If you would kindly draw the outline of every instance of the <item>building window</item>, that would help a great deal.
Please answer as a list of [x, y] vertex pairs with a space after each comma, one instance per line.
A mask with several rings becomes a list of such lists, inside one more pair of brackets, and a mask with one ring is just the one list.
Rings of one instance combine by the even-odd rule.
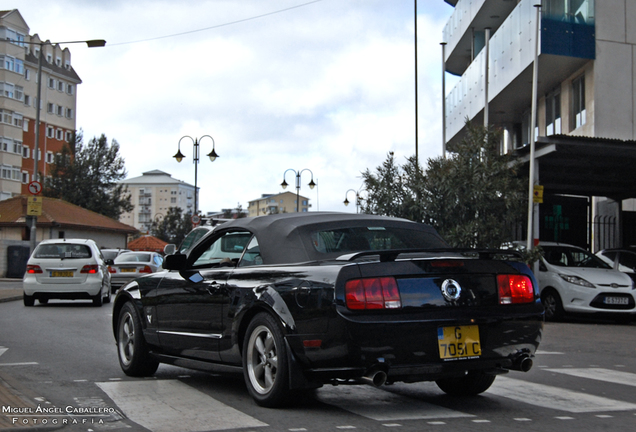
[[573, 130], [585, 124], [586, 122], [585, 91], [585, 83], [584, 74], [582, 76], [572, 81], [572, 106]]
[[15, 88], [14, 98], [17, 100], [22, 101], [24, 100], [24, 96], [23, 87], [19, 86], [16, 85]]
[[59, 140], [63, 140], [64, 135], [63, 130], [59, 129], [57, 129], [56, 132], [56, 139]]
[[70, 95], [72, 95], [74, 91], [74, 87], [70, 84], [69, 85], [68, 83], [66, 92]]
[[58, 83], [57, 87], [58, 91], [63, 92], [64, 90], [64, 83], [62, 81], [58, 81]]
[[54, 138], [54, 136], [55, 132], [53, 127], [49, 126], [47, 126], [47, 132], [46, 134], [47, 138]]
[[24, 74], [25, 80], [29, 81], [30, 79], [31, 71], [29, 69], [25, 69]]
[[65, 137], [66, 142], [70, 142], [69, 143], [72, 141], [73, 135], [71, 131], [67, 131], [66, 134], [66, 139]]
[[30, 96], [25, 94], [24, 97], [24, 104], [28, 106], [30, 106], [31, 102], [31, 100]]
[[73, 117], [73, 110], [70, 108], [66, 108], [66, 118], [70, 118], [69, 119]]
[[54, 162], [54, 154], [52, 152], [48, 151], [46, 153], [46, 162], [50, 164]]
[[562, 133], [561, 121], [560, 92], [556, 92], [551, 94], [546, 97], [546, 136], [556, 135]]
[[58, 106], [57, 105], [56, 110], [58, 116], [62, 116], [64, 111], [64, 108], [62, 106]]
[[21, 183], [25, 184], [29, 183], [29, 173], [26, 171], [22, 171], [21, 176]]
[[23, 115], [15, 112], [13, 114], [13, 125], [19, 127], [23, 127]]
[[14, 98], [14, 90], [15, 86], [13, 84], [4, 82], [6, 83], [0, 83], [0, 91], [3, 96], [11, 98]]
[[47, 103], [47, 111], [49, 114], [53, 114], [55, 110], [55, 105], [52, 103]]
[[48, 87], [52, 89], [55, 89], [56, 85], [55, 87], [55, 79], [51, 78], [49, 78], [48, 83]]
[[22, 148], [22, 154], [23, 158], [29, 158], [30, 154], [30, 149], [28, 147], [24, 146]]

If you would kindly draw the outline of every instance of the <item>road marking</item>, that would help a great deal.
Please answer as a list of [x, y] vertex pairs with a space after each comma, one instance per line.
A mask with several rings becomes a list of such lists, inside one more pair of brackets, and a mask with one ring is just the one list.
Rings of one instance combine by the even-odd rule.
[[629, 403], [570, 390], [498, 376], [486, 394], [492, 394], [536, 406], [575, 413], [607, 411], [619, 411], [636, 410], [636, 404]]
[[579, 368], [557, 369], [550, 368], [542, 370], [558, 373], [565, 374], [582, 378], [590, 379], [636, 387], [636, 374], [601, 368]]
[[1, 356], [9, 349], [1, 346], [0, 346], [0, 356]]
[[18, 363], [0, 363], [0, 366], [16, 366], [33, 365], [37, 365], [40, 363], [36, 362], [22, 362]]
[[472, 415], [445, 408], [408, 397], [385, 391], [381, 389], [369, 386], [343, 386], [333, 387], [320, 388], [317, 393], [317, 399], [323, 402], [346, 410], [373, 420], [380, 421], [414, 420], [427, 419], [475, 417]]
[[150, 381], [98, 382], [96, 384], [106, 393], [129, 419], [142, 426], [154, 432], [172, 432], [177, 430], [184, 432], [199, 431], [203, 430], [210, 431], [269, 426], [267, 424], [224, 404], [209, 396], [177, 380], [158, 380]]

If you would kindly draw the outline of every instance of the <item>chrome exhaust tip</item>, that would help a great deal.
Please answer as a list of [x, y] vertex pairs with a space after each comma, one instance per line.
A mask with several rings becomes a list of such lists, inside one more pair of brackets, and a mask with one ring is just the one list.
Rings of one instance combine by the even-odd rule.
[[370, 372], [362, 377], [362, 381], [367, 384], [372, 385], [377, 387], [381, 386], [385, 384], [387, 379], [387, 375], [386, 372], [379, 370], [374, 371]]

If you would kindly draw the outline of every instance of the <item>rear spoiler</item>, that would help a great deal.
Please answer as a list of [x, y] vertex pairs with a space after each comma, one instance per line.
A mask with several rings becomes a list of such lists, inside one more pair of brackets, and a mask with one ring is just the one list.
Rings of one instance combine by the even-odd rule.
[[336, 260], [347, 261], [352, 261], [367, 256], [379, 256], [380, 262], [390, 262], [395, 261], [401, 254], [429, 254], [431, 259], [463, 259], [468, 258], [472, 259], [493, 260], [506, 260], [523, 261], [523, 256], [520, 252], [515, 250], [491, 249], [450, 248], [437, 248], [435, 249], [407, 249], [385, 250], [356, 252], [339, 256]]

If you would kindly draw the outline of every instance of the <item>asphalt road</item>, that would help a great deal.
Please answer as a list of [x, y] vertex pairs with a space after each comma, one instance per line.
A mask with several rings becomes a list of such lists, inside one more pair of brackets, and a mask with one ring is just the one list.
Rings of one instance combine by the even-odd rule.
[[[388, 429], [400, 431], [559, 431], [636, 430], [636, 324], [622, 325], [601, 321], [574, 321], [546, 324], [543, 340], [533, 368], [529, 373], [514, 372], [498, 377], [490, 391], [476, 398], [457, 399], [444, 395], [433, 383], [399, 384], [377, 388], [368, 386], [326, 386], [287, 408], [274, 410], [258, 407], [249, 397], [241, 376], [218, 376], [162, 365], [153, 379], [135, 379], [125, 376], [119, 368], [115, 344], [110, 327], [111, 313], [110, 304], [97, 309], [88, 302], [52, 302], [26, 309], [20, 301], [0, 303], [0, 382], [4, 387], [4, 399], [0, 385], [0, 407], [9, 406], [13, 413], [0, 413], [0, 430], [36, 429], [45, 420], [48, 430], [53, 426], [65, 431], [217, 431], [384, 431]], [[19, 408], [38, 408], [50, 410], [40, 417], [20, 416]]]

